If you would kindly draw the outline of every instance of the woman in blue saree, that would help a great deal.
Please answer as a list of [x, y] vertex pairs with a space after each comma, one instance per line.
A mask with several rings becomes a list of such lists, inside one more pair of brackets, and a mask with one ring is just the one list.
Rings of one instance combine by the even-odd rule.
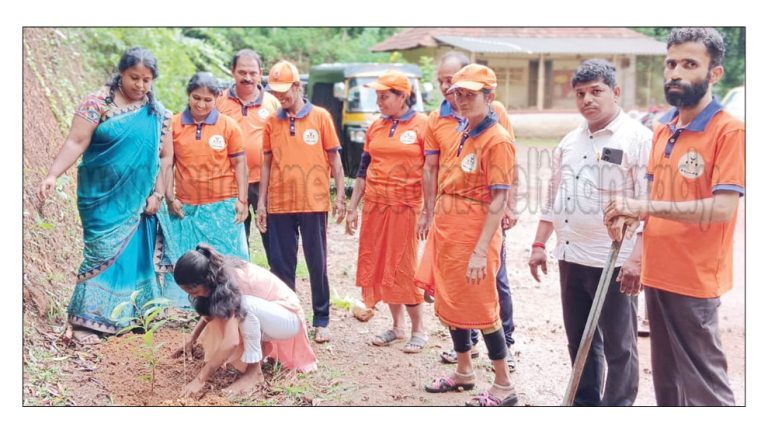
[[[133, 291], [139, 290], [138, 305], [163, 295], [153, 263], [157, 225], [155, 214], [165, 196], [173, 153], [170, 129], [171, 113], [153, 98], [152, 84], [158, 75], [157, 61], [149, 51], [141, 48], [131, 48], [124, 53], [118, 65], [119, 71], [107, 85], [89, 96], [76, 110], [69, 135], [38, 189], [38, 197], [43, 201], [55, 186], [57, 178], [82, 157], [78, 170], [78, 208], [83, 228], [84, 258], [77, 275], [77, 282], [68, 308], [69, 322], [72, 326], [74, 339], [84, 344], [98, 343], [100, 334], [115, 334], [121, 326], [111, 318], [112, 310], [121, 302], [128, 301]], [[135, 311], [126, 309], [123, 316]]]
[[170, 179], [169, 189], [175, 192], [168, 195], [167, 205], [162, 205], [157, 214], [163, 240], [158, 245], [158, 255], [161, 259], [162, 270], [166, 272], [162, 281], [176, 307], [190, 307], [188, 296], [176, 284], [169, 270], [182, 255], [195, 248], [199, 242], [209, 243], [223, 254], [248, 260], [248, 251], [243, 221], [247, 215], [247, 168], [244, 144], [241, 129], [235, 120], [218, 112], [215, 106], [216, 99], [220, 94], [219, 81], [208, 72], [197, 72], [187, 84], [188, 106], [183, 112], [175, 115], [172, 122], [174, 175]]

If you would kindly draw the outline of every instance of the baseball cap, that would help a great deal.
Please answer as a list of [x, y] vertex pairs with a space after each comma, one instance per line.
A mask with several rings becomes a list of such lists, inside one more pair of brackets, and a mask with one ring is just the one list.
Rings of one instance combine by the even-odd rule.
[[410, 82], [407, 76], [401, 72], [393, 70], [388, 70], [383, 74], [374, 82], [364, 84], [365, 87], [372, 88], [376, 90], [395, 90], [409, 95], [411, 93], [412, 87]]
[[495, 89], [497, 85], [496, 75], [493, 70], [484, 65], [474, 64], [469, 64], [458, 71], [452, 78], [452, 85], [448, 91], [450, 92], [454, 91], [458, 88], [463, 88], [474, 91], [479, 91], [483, 89]]
[[278, 92], [284, 92], [291, 88], [294, 82], [300, 82], [300, 78], [298, 70], [292, 63], [285, 61], [280, 61], [271, 67], [268, 77], [268, 89]]

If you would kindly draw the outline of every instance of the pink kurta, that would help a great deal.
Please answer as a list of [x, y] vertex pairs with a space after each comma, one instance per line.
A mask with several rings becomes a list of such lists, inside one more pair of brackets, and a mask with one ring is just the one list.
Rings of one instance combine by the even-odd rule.
[[[256, 265], [248, 263], [245, 269], [237, 269], [238, 285], [242, 294], [258, 297], [281, 306], [294, 313], [300, 318], [301, 328], [295, 337], [287, 340], [280, 340], [262, 341], [263, 356], [272, 358], [281, 363], [284, 367], [304, 372], [309, 372], [317, 369], [317, 359], [311, 347], [307, 332], [304, 313], [298, 298], [294, 292], [276, 276], [269, 271]], [[237, 337], [240, 346], [236, 351], [226, 362], [231, 364], [240, 371], [245, 371], [246, 365], [240, 359], [243, 353], [243, 343], [239, 331], [239, 321], [235, 319], [212, 318], [200, 336], [200, 342], [204, 346], [206, 362], [220, 346], [234, 344]]]

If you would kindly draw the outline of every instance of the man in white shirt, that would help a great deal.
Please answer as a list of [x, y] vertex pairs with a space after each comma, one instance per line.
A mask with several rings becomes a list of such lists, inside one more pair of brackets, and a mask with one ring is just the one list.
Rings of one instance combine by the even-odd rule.
[[[569, 352], [573, 364], [592, 304], [602, 270], [610, 252], [611, 241], [604, 225], [602, 209], [613, 196], [646, 196], [647, 186], [644, 177], [652, 136], [649, 130], [623, 112], [618, 104], [621, 89], [616, 84], [615, 66], [605, 60], [589, 60], [580, 65], [572, 79], [578, 109], [586, 121], [564, 137], [553, 153], [553, 171], [547, 199], [544, 203], [529, 262], [531, 274], [539, 282], [538, 267], [547, 273], [545, 244], [554, 230], [558, 234], [554, 255], [559, 264], [562, 306]], [[633, 404], [637, 394], [639, 378], [637, 344], [637, 295], [640, 289], [639, 281], [642, 244], [640, 235], [623, 243], [596, 331], [574, 401], [574, 405], [628, 406]]]

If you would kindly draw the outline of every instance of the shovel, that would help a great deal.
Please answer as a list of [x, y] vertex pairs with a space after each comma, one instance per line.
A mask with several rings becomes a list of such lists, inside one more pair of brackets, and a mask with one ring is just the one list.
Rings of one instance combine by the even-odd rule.
[[588, 352], [590, 348], [608, 290], [616, 261], [624, 238], [624, 231], [619, 241], [612, 241], [611, 250], [602, 272], [590, 312], [585, 327], [573, 366], [568, 385], [562, 404], [564, 406], [572, 406], [575, 395], [577, 389], [582, 375]]

